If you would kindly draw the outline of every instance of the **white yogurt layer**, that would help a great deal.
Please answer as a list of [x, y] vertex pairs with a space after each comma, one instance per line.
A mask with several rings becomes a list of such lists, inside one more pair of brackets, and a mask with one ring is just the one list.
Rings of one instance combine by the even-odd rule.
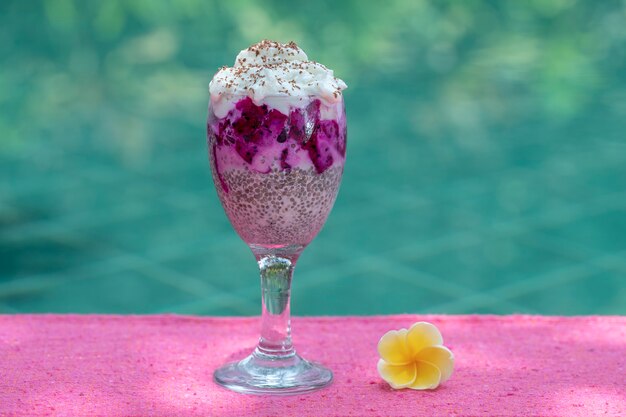
[[302, 108], [309, 104], [312, 97], [318, 98], [329, 107], [342, 100], [342, 91], [348, 87], [341, 79], [334, 77], [333, 71], [314, 61], [309, 61], [307, 55], [293, 42], [286, 44], [264, 40], [240, 52], [233, 67], [223, 67], [215, 75], [209, 85], [212, 107], [215, 115], [219, 118], [225, 117], [242, 95], [248, 96], [258, 105], [265, 104], [280, 111], [284, 114], [289, 114], [291, 108]]

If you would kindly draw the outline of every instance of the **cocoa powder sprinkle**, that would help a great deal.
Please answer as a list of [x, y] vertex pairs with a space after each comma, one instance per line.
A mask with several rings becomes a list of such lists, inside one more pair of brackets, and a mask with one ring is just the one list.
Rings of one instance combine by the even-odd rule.
[[[224, 66], [219, 69], [218, 73], [228, 70], [224, 75], [213, 78], [227, 90], [242, 88], [247, 88], [248, 94], [254, 94], [254, 87], [261, 87], [266, 86], [265, 78], [268, 74], [265, 70], [277, 71], [272, 74], [276, 83], [277, 92], [289, 95], [303, 87], [310, 87], [319, 88], [321, 79], [315, 76], [320, 71], [329, 71], [326, 67], [314, 61], [307, 60], [306, 55], [303, 55], [303, 61], [292, 58], [304, 53], [293, 40], [285, 44], [265, 39], [247, 48], [247, 51], [260, 59], [251, 61], [244, 57], [237, 59], [235, 67], [231, 68]], [[341, 94], [343, 81], [331, 76], [335, 83], [331, 85], [333, 97], [338, 98]], [[303, 83], [292, 78], [294, 74], [293, 70], [297, 70], [297, 74], [302, 75], [311, 71], [311, 77], [309, 82]], [[279, 74], [284, 74], [286, 78], [280, 77]]]

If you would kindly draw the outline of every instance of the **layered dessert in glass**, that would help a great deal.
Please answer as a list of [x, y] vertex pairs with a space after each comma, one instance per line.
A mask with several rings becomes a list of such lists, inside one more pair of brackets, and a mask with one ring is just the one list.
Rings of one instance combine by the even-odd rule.
[[213, 176], [220, 199], [233, 226], [246, 243], [263, 247], [277, 247], [308, 244], [321, 229], [335, 200], [344, 166], [346, 147], [346, 122], [341, 91], [346, 88], [345, 83], [333, 76], [333, 72], [320, 64], [309, 60], [304, 52], [294, 43], [284, 44], [263, 40], [238, 54], [234, 67], [221, 68], [210, 83], [211, 100], [208, 124], [208, 139]]
[[240, 52], [233, 67], [222, 67], [210, 83], [210, 102], [207, 128], [208, 146], [213, 177], [219, 198], [232, 225], [253, 252], [260, 269], [262, 297], [261, 335], [257, 346], [249, 357], [225, 365], [213, 372], [215, 381], [224, 387], [243, 393], [286, 395], [311, 391], [328, 385], [332, 380], [332, 372], [323, 366], [306, 360], [297, 355], [291, 340], [290, 317], [290, 291], [293, 271], [300, 254], [321, 229], [335, 201], [344, 167], [346, 151], [346, 121], [342, 91], [347, 85], [334, 76], [333, 71], [313, 61], [293, 42], [285, 44], [269, 41], [262, 41]]

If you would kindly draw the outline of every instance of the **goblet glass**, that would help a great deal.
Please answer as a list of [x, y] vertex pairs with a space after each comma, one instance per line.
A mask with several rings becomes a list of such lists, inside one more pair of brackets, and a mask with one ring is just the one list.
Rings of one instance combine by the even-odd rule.
[[207, 129], [209, 156], [213, 178], [220, 201], [233, 227], [253, 252], [260, 269], [262, 302], [261, 333], [258, 344], [251, 355], [238, 362], [228, 364], [214, 371], [214, 379], [218, 384], [238, 392], [260, 394], [290, 394], [311, 391], [327, 385], [332, 381], [332, 371], [301, 358], [292, 345], [290, 323], [290, 291], [294, 267], [303, 249], [313, 240], [324, 224], [336, 198], [344, 167], [346, 144], [346, 120], [343, 99], [340, 95], [330, 102], [316, 97], [271, 96], [257, 102], [244, 95], [211, 96]]

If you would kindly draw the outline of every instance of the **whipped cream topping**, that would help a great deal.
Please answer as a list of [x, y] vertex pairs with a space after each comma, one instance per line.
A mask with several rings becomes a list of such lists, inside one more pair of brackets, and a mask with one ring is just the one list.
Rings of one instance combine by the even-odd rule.
[[309, 103], [311, 95], [320, 99], [328, 106], [341, 101], [342, 90], [348, 87], [343, 81], [333, 76], [333, 71], [314, 61], [309, 61], [307, 55], [293, 42], [285, 44], [268, 40], [264, 40], [238, 53], [233, 67], [222, 67], [215, 75], [209, 85], [209, 89], [214, 113], [219, 118], [225, 117], [233, 107], [236, 99], [231, 96], [247, 95], [258, 105], [267, 104], [287, 115], [292, 107], [304, 107]]

